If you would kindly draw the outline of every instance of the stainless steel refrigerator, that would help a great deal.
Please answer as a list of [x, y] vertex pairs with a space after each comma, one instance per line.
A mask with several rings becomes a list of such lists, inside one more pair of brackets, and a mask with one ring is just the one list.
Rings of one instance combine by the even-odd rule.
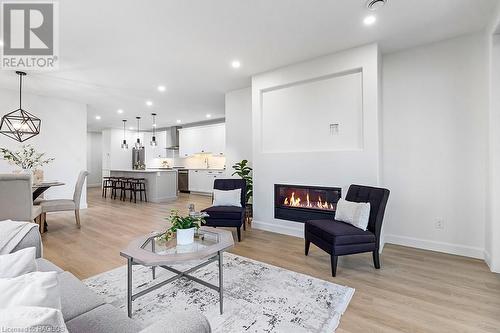
[[138, 149], [133, 147], [132, 152], [132, 169], [137, 170], [137, 169], [141, 170], [145, 169], [145, 149], [143, 148]]

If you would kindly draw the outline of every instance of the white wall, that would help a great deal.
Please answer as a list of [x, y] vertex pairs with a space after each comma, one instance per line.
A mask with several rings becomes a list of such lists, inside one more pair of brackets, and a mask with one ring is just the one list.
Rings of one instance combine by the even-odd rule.
[[490, 85], [489, 93], [490, 97], [489, 120], [489, 151], [490, 155], [489, 164], [489, 169], [488, 196], [486, 215], [485, 238], [485, 259], [492, 271], [500, 273], [500, 93], [500, 33], [495, 28], [500, 26], [500, 19], [496, 19], [495, 26], [489, 33], [488, 39], [489, 47], [489, 57]]
[[[278, 69], [270, 72], [254, 76], [252, 80], [252, 109], [254, 176], [254, 227], [303, 237], [303, 224], [274, 219], [274, 183], [333, 186], [342, 186], [344, 196], [349, 185], [355, 183], [378, 186], [379, 178], [379, 56], [377, 44], [365, 46]], [[279, 122], [271, 124], [263, 123], [262, 110], [264, 92], [283, 87], [330, 78], [334, 76], [360, 70], [362, 73], [363, 149], [348, 151], [336, 151], [280, 153], [267, 153], [263, 150], [262, 139], [262, 128], [266, 126], [282, 126]], [[317, 95], [319, 100], [328, 101], [328, 94]], [[290, 135], [301, 135], [295, 128], [290, 128]], [[329, 124], [325, 118], [325, 130], [329, 131]]]
[[225, 98], [226, 136], [226, 151], [225, 151], [227, 171], [227, 176], [230, 176], [233, 172], [232, 166], [237, 162], [247, 159], [251, 165], [253, 163], [252, 140], [252, 93], [251, 88], [246, 88], [226, 93]]
[[[383, 56], [383, 150], [382, 158], [384, 184], [391, 192], [385, 218], [385, 238], [386, 242], [482, 258], [484, 249], [485, 213], [488, 150], [487, 146], [488, 114], [487, 110], [486, 41], [483, 34], [474, 34]], [[444, 229], [436, 229], [436, 223], [439, 219], [444, 222]]]
[[[102, 169], [106, 171], [114, 169], [132, 169], [132, 148], [133, 148], [137, 138], [137, 133], [133, 131], [126, 131], [126, 138], [129, 148], [125, 150], [121, 148], [121, 146], [123, 139], [123, 130], [115, 129], [107, 129], [102, 131]], [[140, 133], [139, 136], [143, 144], [149, 144], [149, 142], [144, 143], [144, 133]]]
[[[40, 134], [24, 142], [34, 146], [38, 151], [47, 153], [47, 157], [54, 157], [55, 161], [43, 167], [45, 180], [56, 180], [64, 182], [65, 186], [51, 188], [45, 192], [45, 198], [49, 199], [60, 198], [72, 198], [76, 181], [80, 171], [86, 169], [87, 121], [87, 105], [53, 98], [23, 93], [23, 108], [39, 117], [42, 121]], [[19, 95], [17, 91], [0, 90], [0, 109], [3, 114], [15, 110], [18, 106]], [[0, 135], [0, 147], [18, 150], [21, 144], [5, 136]], [[0, 173], [9, 173], [18, 168], [7, 164], [4, 160], [0, 160]], [[86, 188], [82, 195], [82, 206], [86, 208]], [[17, 78], [13, 78], [15, 86]]]
[[102, 182], [102, 134], [98, 132], [87, 132], [87, 170], [89, 173], [87, 180], [87, 187], [96, 187], [101, 186]]

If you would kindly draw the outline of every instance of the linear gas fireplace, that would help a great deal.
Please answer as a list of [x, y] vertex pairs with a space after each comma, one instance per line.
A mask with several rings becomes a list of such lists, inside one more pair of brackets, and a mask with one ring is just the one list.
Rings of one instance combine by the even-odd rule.
[[338, 201], [341, 197], [341, 188], [333, 187], [321, 187], [313, 186], [293, 185], [275, 184], [275, 218], [293, 221], [302, 222], [313, 219], [333, 219]]

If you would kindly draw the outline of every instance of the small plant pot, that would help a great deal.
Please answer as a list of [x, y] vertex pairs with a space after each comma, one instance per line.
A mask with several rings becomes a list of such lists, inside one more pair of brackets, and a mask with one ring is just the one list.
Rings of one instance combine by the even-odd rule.
[[185, 245], [192, 244], [194, 241], [194, 237], [195, 229], [197, 228], [192, 227], [194, 228], [184, 229], [177, 229], [176, 234], [177, 244], [180, 245]]

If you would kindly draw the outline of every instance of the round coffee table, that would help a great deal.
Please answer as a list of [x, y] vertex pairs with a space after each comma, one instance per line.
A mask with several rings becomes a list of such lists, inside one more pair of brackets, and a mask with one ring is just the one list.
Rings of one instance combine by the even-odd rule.
[[[127, 296], [128, 316], [132, 317], [132, 303], [135, 299], [176, 280], [182, 277], [192, 280], [219, 292], [220, 313], [223, 314], [223, 252], [230, 248], [234, 245], [233, 235], [230, 231], [206, 227], [201, 227], [196, 235], [193, 243], [188, 245], [178, 245], [175, 238], [166, 242], [157, 239], [163, 233], [152, 233], [132, 240], [126, 248], [120, 252], [120, 255], [127, 258]], [[177, 274], [175, 276], [134, 294], [133, 289], [132, 265], [140, 265], [152, 268], [152, 278], [155, 279], [155, 270], [157, 266]], [[213, 285], [189, 274], [215, 261], [218, 261], [219, 273], [219, 286]], [[177, 264], [194, 263], [193, 267], [185, 271], [180, 271], [170, 266]]]

